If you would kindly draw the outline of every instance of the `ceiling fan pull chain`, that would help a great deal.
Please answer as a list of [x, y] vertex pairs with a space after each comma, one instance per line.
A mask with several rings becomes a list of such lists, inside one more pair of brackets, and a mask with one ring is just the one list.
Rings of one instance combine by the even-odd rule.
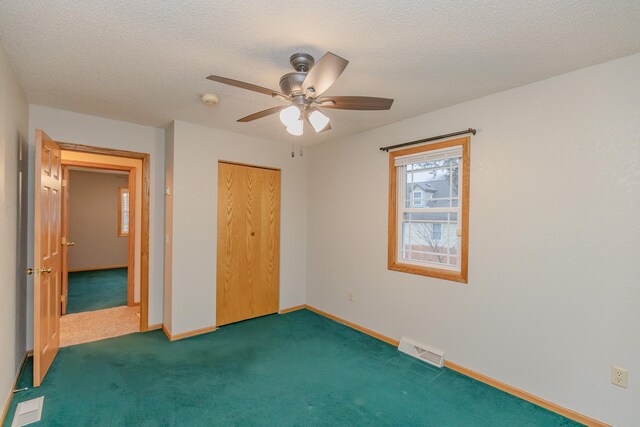
[[292, 142], [292, 148], [291, 157], [294, 158], [295, 156], [295, 142]]

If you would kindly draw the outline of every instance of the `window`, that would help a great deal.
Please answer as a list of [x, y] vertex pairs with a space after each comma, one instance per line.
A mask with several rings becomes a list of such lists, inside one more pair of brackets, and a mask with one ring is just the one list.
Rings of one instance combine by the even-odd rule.
[[126, 187], [118, 187], [118, 237], [127, 237], [129, 234], [129, 189]]
[[[469, 137], [443, 142], [391, 152], [390, 157], [389, 245], [389, 269], [467, 283], [468, 215], [469, 185]], [[418, 199], [416, 189], [423, 189]]]
[[413, 197], [413, 204], [417, 206], [421, 205], [423, 204], [422, 197], [423, 199], [423, 195], [422, 191], [416, 190], [414, 190]]

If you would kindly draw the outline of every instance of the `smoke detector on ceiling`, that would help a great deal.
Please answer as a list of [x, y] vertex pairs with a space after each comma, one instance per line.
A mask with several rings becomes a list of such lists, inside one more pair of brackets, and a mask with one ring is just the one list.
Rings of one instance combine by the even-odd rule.
[[215, 94], [214, 94], [209, 93], [202, 95], [202, 103], [208, 106], [214, 106], [218, 104], [220, 100], [219, 101], [219, 97]]

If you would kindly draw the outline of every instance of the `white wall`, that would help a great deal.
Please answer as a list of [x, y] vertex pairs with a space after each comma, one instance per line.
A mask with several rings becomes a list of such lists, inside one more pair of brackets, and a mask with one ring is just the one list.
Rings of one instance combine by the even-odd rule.
[[[581, 413], [620, 426], [635, 425], [640, 417], [640, 160], [640, 54], [430, 113], [310, 149], [309, 177], [307, 303], [394, 338], [407, 336], [445, 351], [447, 359]], [[478, 133], [471, 141], [470, 248], [468, 285], [387, 270], [388, 155], [377, 148], [468, 128], [477, 127]], [[610, 366], [629, 368], [629, 389], [610, 385]], [[355, 301], [350, 303], [346, 293], [355, 291]]]
[[[76, 113], [35, 105], [29, 105], [30, 177], [34, 172], [33, 165], [34, 161], [35, 129], [41, 129], [55, 140], [78, 144], [148, 153], [150, 154], [150, 194], [149, 281], [149, 324], [157, 324], [162, 322], [163, 310], [163, 252], [164, 202], [163, 198], [164, 174], [164, 130], [135, 124]], [[33, 340], [32, 287], [29, 287], [28, 310], [27, 347], [32, 348]], [[29, 216], [30, 220], [29, 241], [31, 245], [29, 251], [31, 264], [33, 260], [33, 189], [30, 189], [29, 200]]]
[[19, 363], [25, 351], [25, 332], [26, 324], [24, 316], [26, 302], [24, 280], [17, 280], [18, 274], [22, 275], [22, 271], [17, 271], [16, 266], [18, 262], [16, 255], [17, 244], [18, 198], [18, 150], [20, 139], [26, 140], [28, 128], [28, 103], [9, 61], [3, 46], [0, 41], [0, 295], [0, 342], [2, 346], [0, 353], [0, 402], [3, 406], [8, 398]]
[[177, 334], [215, 325], [216, 315], [217, 187], [217, 160], [233, 161], [277, 168], [281, 168], [281, 210], [280, 309], [305, 303], [305, 274], [307, 219], [307, 156], [291, 158], [291, 145], [175, 121], [173, 125], [173, 187], [171, 194], [173, 201], [172, 294], [170, 311], [171, 333]]

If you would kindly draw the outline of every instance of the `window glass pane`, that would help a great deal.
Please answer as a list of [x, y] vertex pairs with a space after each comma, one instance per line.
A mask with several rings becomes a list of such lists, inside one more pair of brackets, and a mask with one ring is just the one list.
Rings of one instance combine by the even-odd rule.
[[[397, 204], [399, 225], [402, 235], [398, 237], [398, 253], [402, 261], [414, 264], [433, 265], [456, 269], [458, 268], [460, 239], [457, 235], [458, 217], [460, 203], [459, 186], [459, 174], [461, 158], [450, 158], [396, 167], [398, 174], [398, 199]], [[409, 208], [414, 212], [405, 212]]]
[[456, 254], [459, 241], [456, 231], [457, 229], [457, 223], [453, 222], [449, 222], [451, 223], [444, 224], [442, 230], [442, 237], [443, 245], [446, 249], [448, 254]]
[[452, 168], [450, 171], [451, 191], [451, 197], [458, 197], [459, 193], [459, 168], [455, 167], [457, 168]]
[[440, 223], [433, 223], [431, 227], [432, 235], [434, 240], [438, 241], [442, 239], [442, 224]]
[[403, 213], [402, 220], [402, 257], [407, 261], [417, 261], [452, 266], [456, 265], [455, 258], [452, 262], [451, 255], [457, 254], [459, 240], [456, 235], [457, 223], [450, 220], [450, 215], [456, 215], [452, 213], [416, 212]]
[[[448, 199], [458, 196], [459, 178], [459, 167], [451, 167], [432, 169], [421, 169], [415, 168], [415, 165], [409, 165], [401, 168], [406, 172], [405, 177], [406, 186], [405, 195], [407, 199], [412, 197], [417, 191], [427, 194], [429, 199]], [[410, 166], [414, 166], [411, 170]]]
[[[422, 171], [430, 169], [449, 168], [453, 164], [454, 166], [457, 165], [457, 159], [442, 159], [443, 160], [438, 160], [420, 163], [416, 163], [412, 165], [414, 171]], [[456, 160], [453, 163], [452, 160]]]
[[452, 201], [449, 199], [429, 199], [425, 205], [425, 207], [432, 208], [447, 208], [452, 207]]

